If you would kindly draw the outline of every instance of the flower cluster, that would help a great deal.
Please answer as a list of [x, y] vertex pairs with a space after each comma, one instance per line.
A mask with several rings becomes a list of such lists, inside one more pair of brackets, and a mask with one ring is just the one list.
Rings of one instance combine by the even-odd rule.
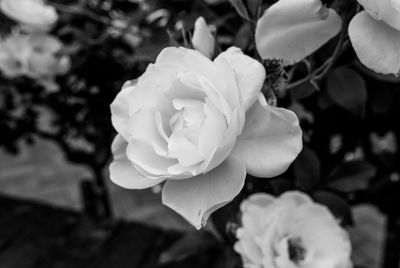
[[70, 61], [68, 56], [62, 54], [63, 43], [55, 37], [47, 33], [58, 20], [58, 15], [53, 7], [46, 4], [40, 0], [2, 0], [0, 3], [0, 8], [3, 13], [10, 18], [16, 21], [18, 24], [9, 35], [0, 39], [0, 70], [6, 78], [13, 78], [23, 76], [32, 78], [49, 91], [54, 91], [58, 89], [58, 86], [53, 79], [58, 75], [62, 75], [68, 72], [70, 65]]
[[[231, 47], [216, 56], [217, 39], [203, 17], [199, 17], [194, 24], [191, 45], [192, 49], [185, 47], [168, 47], [163, 49], [155, 60], [138, 79], [126, 82], [111, 105], [112, 123], [118, 133], [112, 145], [113, 160], [110, 166], [110, 178], [115, 183], [128, 189], [143, 189], [162, 184], [162, 202], [180, 214], [198, 229], [205, 226], [210, 215], [233, 200], [243, 189], [247, 174], [262, 178], [276, 177], [286, 171], [302, 149], [302, 133], [297, 116], [291, 111], [271, 105], [262, 91], [263, 87], [271, 90], [265, 82], [267, 73], [265, 63], [247, 55], [239, 47]], [[237, 234], [235, 249], [241, 256], [245, 267], [258, 268], [284, 268], [307, 267], [352, 268], [350, 258], [351, 246], [347, 235], [326, 207], [314, 203], [307, 195], [297, 192], [287, 192], [277, 199], [268, 194], [255, 194], [241, 204], [242, 222]], [[282, 68], [302, 61], [338, 34], [342, 28], [342, 19], [336, 11], [323, 5], [320, 0], [280, 0], [266, 10], [255, 28], [255, 44], [261, 58], [265, 60], [275, 60]]]

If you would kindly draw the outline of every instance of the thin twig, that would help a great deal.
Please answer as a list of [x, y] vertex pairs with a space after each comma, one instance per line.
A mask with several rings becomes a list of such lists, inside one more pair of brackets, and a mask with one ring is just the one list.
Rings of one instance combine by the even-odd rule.
[[316, 81], [318, 81], [324, 78], [328, 73], [342, 52], [345, 47], [347, 47], [348, 43], [349, 42], [345, 42], [347, 31], [346, 32], [347, 23], [343, 23], [343, 25], [339, 38], [338, 42], [332, 55], [332, 56], [319, 67], [311, 73], [305, 77], [292, 83], [287, 86], [287, 90], [298, 86], [306, 82], [311, 80]]

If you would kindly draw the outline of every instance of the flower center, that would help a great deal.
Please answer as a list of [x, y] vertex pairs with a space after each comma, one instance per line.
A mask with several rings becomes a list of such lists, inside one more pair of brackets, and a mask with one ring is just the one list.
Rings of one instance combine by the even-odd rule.
[[288, 239], [287, 244], [288, 242], [288, 255], [290, 260], [294, 263], [298, 265], [302, 261], [305, 259], [306, 251], [303, 246], [302, 242], [300, 238], [290, 238], [292, 239]]

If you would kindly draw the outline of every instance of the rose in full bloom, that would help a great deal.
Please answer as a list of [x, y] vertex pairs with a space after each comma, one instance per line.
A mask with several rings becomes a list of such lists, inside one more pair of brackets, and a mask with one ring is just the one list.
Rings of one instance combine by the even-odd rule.
[[320, 0], [279, 0], [265, 11], [263, 15], [259, 20], [257, 24], [255, 37], [257, 49], [261, 57], [268, 60], [282, 60], [283, 64], [288, 65], [295, 64], [311, 54], [340, 32], [342, 22], [340, 16], [332, 9], [325, 7]]
[[356, 14], [349, 24], [349, 36], [357, 55], [361, 62], [369, 68], [379, 73], [386, 74], [391, 74], [400, 75], [400, 69], [400, 0], [357, 0], [364, 7], [364, 11]]
[[215, 39], [208, 26], [204, 18], [203, 17], [199, 17], [195, 22], [193, 35], [191, 40], [194, 48], [202, 53], [206, 56], [210, 58], [214, 55], [215, 43]]
[[50, 28], [58, 19], [58, 15], [54, 7], [46, 4], [41, 0], [0, 0], [0, 8], [3, 13], [12, 19], [13, 19], [25, 26], [25, 29], [42, 30], [46, 30]]
[[110, 166], [110, 176], [112, 181], [125, 188], [140, 189], [151, 187], [163, 182], [162, 199], [163, 203], [178, 212], [197, 228], [202, 227], [212, 212], [231, 201], [243, 188], [246, 172], [259, 177], [273, 177], [285, 171], [301, 150], [302, 146], [301, 131], [298, 120], [294, 113], [288, 110], [269, 106], [261, 93], [261, 89], [265, 78], [265, 70], [259, 62], [243, 54], [240, 49], [233, 47], [222, 53], [213, 61], [198, 51], [184, 48], [169, 47], [161, 51], [154, 64], [150, 64], [143, 75], [135, 81], [126, 84], [111, 105], [112, 123], [118, 133], [112, 145], [114, 159]]
[[20, 76], [26, 76], [36, 80], [48, 90], [53, 91], [57, 89], [58, 87], [54, 80], [55, 76], [64, 74], [68, 71], [70, 64], [69, 57], [58, 55], [63, 46], [59, 40], [51, 36], [42, 34], [23, 34], [19, 32], [14, 32], [4, 39], [0, 39], [0, 70], [7, 78], [14, 78]]
[[348, 234], [340, 226], [329, 210], [325, 207], [315, 203], [306, 195], [296, 191], [285, 193], [278, 198], [262, 193], [254, 194], [241, 203], [242, 225], [236, 232], [238, 240], [233, 248], [241, 255], [245, 268], [351, 268], [352, 264], [350, 260], [351, 250], [351, 245]]

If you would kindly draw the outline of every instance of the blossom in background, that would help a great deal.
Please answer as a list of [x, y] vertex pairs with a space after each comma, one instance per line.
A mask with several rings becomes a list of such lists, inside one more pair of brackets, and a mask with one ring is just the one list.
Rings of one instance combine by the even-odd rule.
[[351, 250], [351, 244], [347, 233], [339, 225], [334, 217], [326, 207], [315, 203], [306, 195], [296, 191], [285, 193], [278, 198], [262, 193], [254, 194], [241, 204], [242, 220], [242, 225], [237, 231], [237, 240], [234, 249], [241, 255], [245, 268], [294, 268], [298, 267], [317, 268], [349, 268], [353, 266], [350, 260]]
[[12, 19], [22, 24], [23, 28], [27, 30], [47, 30], [51, 28], [51, 26], [55, 24], [58, 19], [58, 15], [54, 7], [46, 4], [41, 0], [0, 0], [0, 8], [3, 13]]
[[219, 4], [226, 1], [227, 0], [204, 0], [207, 4], [214, 5]]
[[314, 52], [324, 44], [340, 32], [341, 26], [341, 18], [333, 9], [327, 8], [322, 4], [321, 0], [280, 0], [265, 11], [264, 15], [258, 21], [256, 29], [256, 46], [261, 58], [269, 60], [282, 60], [285, 65], [291, 65], [300, 61]]
[[357, 55], [361, 62], [369, 68], [379, 73], [386, 74], [391, 74], [400, 75], [400, 69], [400, 0], [357, 0], [366, 9], [355, 15], [349, 25], [349, 36]]
[[240, 191], [244, 184], [246, 172], [259, 177], [274, 177], [285, 171], [301, 150], [302, 146], [301, 131], [298, 120], [294, 113], [288, 110], [269, 106], [260, 91], [265, 78], [265, 70], [259, 62], [243, 54], [240, 49], [233, 47], [222, 53], [213, 61], [196, 50], [183, 48], [169, 47], [161, 51], [154, 64], [150, 64], [143, 75], [134, 82], [126, 84], [111, 105], [112, 123], [118, 133], [112, 145], [114, 159], [110, 166], [110, 177], [113, 182], [125, 188], [136, 189], [149, 188], [165, 181], [162, 193], [162, 202], [179, 213], [197, 228], [202, 227], [211, 213], [231, 201]]
[[62, 43], [57, 39], [51, 36], [43, 34], [23, 34], [19, 32], [13, 32], [12, 34], [3, 39], [0, 39], [0, 70], [7, 78], [14, 78], [20, 76], [26, 76], [34, 79], [48, 90], [53, 91], [57, 89], [58, 87], [54, 80], [54, 76], [65, 74], [68, 70], [70, 65], [69, 58], [70, 57], [58, 55], [58, 54], [62, 48]]
[[210, 58], [214, 55], [215, 43], [215, 39], [203, 17], [199, 17], [195, 22], [193, 35], [191, 40], [194, 48], [202, 53], [206, 56]]

